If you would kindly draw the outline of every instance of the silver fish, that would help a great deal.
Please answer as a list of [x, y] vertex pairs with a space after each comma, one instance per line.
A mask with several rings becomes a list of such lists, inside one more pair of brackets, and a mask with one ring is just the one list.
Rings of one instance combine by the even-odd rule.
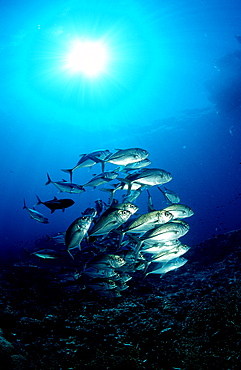
[[154, 263], [159, 262], [167, 262], [175, 258], [179, 257], [187, 252], [190, 248], [190, 247], [182, 244], [176, 247], [175, 247], [168, 251], [163, 251], [163, 252], [156, 255], [156, 254], [148, 261]]
[[83, 274], [88, 276], [92, 278], [110, 278], [113, 276], [119, 275], [118, 274], [115, 270], [111, 268], [107, 268], [99, 269], [93, 266], [91, 266], [84, 269]]
[[112, 207], [108, 208], [100, 217], [99, 219], [96, 223], [91, 230], [89, 235], [93, 236], [108, 234], [109, 232], [114, 230], [116, 229], [130, 218], [132, 214], [134, 214], [138, 209], [138, 207], [130, 203], [121, 203], [116, 206], [116, 208]]
[[150, 270], [146, 272], [146, 276], [150, 274], [159, 274], [160, 276], [161, 277], [168, 272], [172, 270], [174, 270], [184, 265], [188, 260], [182, 257], [177, 257], [166, 263], [158, 265], [158, 263], [150, 265]]
[[162, 192], [162, 193], [164, 197], [166, 202], [169, 203], [178, 203], [180, 202], [180, 198], [174, 191], [170, 190], [169, 191], [166, 187], [162, 187], [165, 189], [164, 190], [160, 187], [157, 188]]
[[83, 185], [84, 186], [92, 186], [95, 188], [100, 185], [107, 183], [113, 180], [118, 177], [118, 172], [114, 171], [105, 171], [107, 172], [102, 172], [102, 173], [93, 177], [93, 178]]
[[194, 213], [192, 209], [188, 206], [181, 204], [173, 204], [169, 206], [164, 208], [164, 209], [172, 214], [174, 219], [185, 218], [192, 216]]
[[162, 242], [154, 242], [153, 244], [149, 243], [152, 245], [145, 244], [142, 246], [141, 251], [142, 252], [145, 254], [153, 254], [157, 255], [163, 252], [169, 251], [175, 247], [179, 247], [177, 246], [181, 245], [181, 241], [179, 239], [175, 239], [173, 240], [169, 240]]
[[125, 166], [130, 164], [133, 163], [141, 161], [148, 157], [149, 153], [144, 149], [138, 148], [132, 148], [128, 149], [117, 149], [117, 152], [105, 158], [105, 161], [111, 163], [118, 165], [123, 165]]
[[127, 164], [126, 166], [121, 166], [121, 169], [120, 167], [119, 172], [126, 172], [140, 169], [147, 166], [151, 164], [151, 161], [147, 158], [146, 158], [142, 160], [137, 162]]
[[32, 252], [27, 252], [29, 251], [25, 250], [29, 255], [34, 255], [39, 258], [42, 259], [56, 259], [62, 255], [58, 252], [54, 250], [50, 249], [42, 249]]
[[49, 175], [47, 172], [47, 176], [48, 180], [45, 184], [46, 185], [53, 183], [60, 191], [60, 192], [77, 193], [75, 194], [81, 193], [85, 191], [84, 187], [80, 185], [72, 183], [73, 182], [61, 181], [55, 182], [51, 180]]
[[114, 268], [118, 268], [122, 266], [126, 263], [124, 259], [121, 256], [112, 254], [107, 254], [105, 255], [93, 257], [88, 263], [87, 266], [92, 266], [98, 269], [106, 268], [109, 267]]
[[65, 244], [65, 232], [61, 232], [63, 233], [58, 233], [58, 235], [54, 236], [50, 237], [52, 236], [47, 235], [48, 239], [47, 242], [51, 240], [52, 240], [57, 244]]
[[148, 212], [155, 211], [154, 205], [153, 204], [153, 200], [151, 195], [148, 189], [147, 188], [148, 200]]
[[46, 217], [42, 214], [37, 211], [33, 208], [33, 209], [27, 207], [26, 205], [25, 198], [24, 200], [24, 204], [23, 209], [26, 209], [31, 218], [41, 223], [47, 224], [48, 222], [49, 224], [48, 218]]
[[144, 233], [153, 228], [159, 226], [168, 222], [172, 220], [173, 216], [170, 212], [162, 210], [156, 210], [158, 211], [154, 211], [141, 215], [135, 220], [125, 229], [124, 230], [125, 233]]
[[87, 234], [87, 233], [92, 221], [92, 217], [88, 216], [82, 216], [78, 218], [68, 227], [65, 237], [65, 242], [67, 249], [67, 250], [73, 259], [73, 257], [71, 253], [70, 254], [70, 249], [72, 249], [78, 247], [80, 248], [80, 244], [83, 239]]
[[142, 193], [142, 189], [139, 189], [135, 190], [131, 190], [129, 195], [127, 195], [127, 194], [123, 196], [123, 202], [129, 202], [133, 203], [140, 195]]
[[109, 150], [97, 150], [99, 151], [95, 151], [88, 154], [84, 154], [80, 155], [81, 157], [77, 164], [71, 169], [62, 169], [62, 171], [70, 174], [70, 182], [72, 182], [73, 171], [79, 168], [87, 167], [91, 167], [97, 163], [104, 159], [108, 156], [112, 154], [111, 153]]
[[118, 286], [117, 285], [114, 281], [110, 280], [106, 280], [108, 281], [97, 281], [95, 282], [91, 281], [91, 283], [85, 284], [89, 287], [94, 290], [99, 291], [104, 291], [114, 289]]
[[158, 241], [158, 242], [162, 241], [173, 240], [177, 239], [182, 236], [186, 234], [189, 230], [190, 229], [189, 225], [185, 222], [180, 220], [176, 220], [172, 221], [157, 227], [154, 229], [148, 231], [139, 239], [145, 242], [145, 244], [153, 244]]
[[172, 177], [170, 173], [164, 170], [155, 168], [145, 168], [141, 170], [129, 175], [125, 178], [124, 179], [118, 178], [121, 181], [127, 184], [128, 184], [128, 193], [132, 189], [132, 185], [135, 183], [142, 185], [146, 185], [151, 186], [160, 185], [168, 182], [171, 181]]

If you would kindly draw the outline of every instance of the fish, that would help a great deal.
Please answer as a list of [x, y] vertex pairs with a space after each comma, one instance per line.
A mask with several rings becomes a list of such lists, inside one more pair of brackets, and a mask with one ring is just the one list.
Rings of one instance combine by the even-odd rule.
[[121, 181], [127, 184], [128, 186], [128, 193], [132, 190], [132, 186], [135, 182], [136, 183], [140, 185], [146, 185], [151, 186], [160, 185], [168, 182], [172, 180], [172, 175], [168, 172], [162, 169], [154, 168], [144, 168], [132, 174], [130, 174], [124, 178], [117, 178]]
[[114, 268], [118, 268], [122, 266], [126, 263], [124, 259], [121, 256], [112, 254], [103, 254], [105, 255], [101, 255], [93, 257], [88, 263], [87, 266], [92, 266], [98, 269], [101, 269], [109, 267]]
[[99, 291], [104, 291], [113, 289], [117, 288], [117, 284], [113, 281], [109, 279], [105, 281], [98, 280], [98, 281], [91, 280], [91, 282], [87, 284], [87, 286], [94, 290]]
[[131, 190], [129, 195], [124, 195], [122, 201], [125, 202], [131, 202], [131, 203], [135, 202], [138, 197], [139, 197], [142, 192], [142, 189], [138, 189], [136, 190]]
[[44, 204], [42, 205], [44, 205], [51, 210], [51, 215], [55, 210], [60, 209], [62, 209], [62, 211], [65, 211], [65, 209], [71, 206], [75, 203], [72, 199], [57, 199], [57, 197], [54, 197], [53, 200], [49, 200], [49, 201], [42, 202], [38, 196], [36, 195], [38, 201], [36, 205]]
[[88, 276], [92, 278], [110, 278], [117, 275], [119, 274], [114, 270], [116, 269], [110, 268], [104, 268], [100, 269], [93, 266], [89, 266], [91, 267], [88, 267], [83, 270], [83, 274]]
[[115, 229], [116, 229], [130, 218], [132, 214], [134, 214], [138, 209], [138, 207], [133, 204], [129, 203], [124, 203], [116, 205], [116, 207], [110, 207], [106, 210], [102, 214], [99, 219], [90, 231], [89, 235], [92, 236], [104, 235], [107, 234]]
[[42, 249], [32, 252], [30, 252], [25, 249], [24, 249], [29, 255], [33, 255], [41, 259], [56, 259], [60, 257], [61, 255], [60, 253], [54, 250], [50, 249]]
[[147, 188], [148, 200], [148, 212], [155, 211], [154, 205], [153, 204], [153, 200], [151, 195], [148, 189]]
[[181, 244], [178, 246], [174, 247], [168, 251], [164, 251], [158, 254], [154, 254], [148, 261], [152, 263], [161, 262], [167, 262], [173, 259], [174, 258], [179, 257], [187, 252], [190, 248], [190, 247]]
[[179, 219], [179, 218], [183, 219], [184, 218], [191, 217], [194, 213], [192, 209], [188, 206], [181, 204], [173, 204], [169, 206], [164, 208], [164, 209], [172, 214], [174, 219]]
[[148, 166], [152, 163], [151, 162], [148, 158], [146, 158], [142, 160], [137, 162], [127, 164], [126, 166], [122, 166], [119, 168], [119, 172], [127, 172], [140, 169], [144, 167]]
[[184, 221], [178, 220], [174, 220], [167, 223], [157, 227], [148, 231], [142, 236], [141, 235], [140, 240], [144, 241], [147, 244], [154, 244], [157, 240], [158, 242], [163, 241], [168, 241], [177, 239], [184, 235], [188, 232], [190, 228], [188, 224]]
[[113, 180], [118, 177], [118, 172], [114, 171], [105, 171], [107, 172], [102, 172], [102, 173], [93, 177], [93, 178], [83, 185], [84, 187], [88, 186], [92, 186], [95, 188], [100, 185], [107, 183]]
[[145, 149], [137, 148], [130, 148], [128, 149], [117, 149], [117, 152], [110, 155], [105, 158], [105, 162], [108, 162], [116, 165], [120, 165], [125, 166], [130, 164], [133, 163], [139, 162], [147, 158], [149, 154]]
[[181, 245], [181, 241], [178, 239], [173, 239], [175, 240], [170, 240], [159, 242], [152, 244], [151, 245], [147, 244], [142, 245], [141, 252], [145, 254], [155, 254], [157, 255], [163, 252], [169, 251], [173, 249], [175, 247], [177, 247]]
[[164, 186], [164, 190], [160, 187], [157, 188], [162, 192], [162, 193], [164, 197], [166, 202], [169, 203], [178, 203], [180, 202], [180, 198], [174, 191], [170, 190], [169, 190], [165, 187]]
[[51, 236], [47, 235], [48, 240], [47, 241], [48, 243], [51, 239], [52, 240], [57, 244], [65, 244], [65, 234], [67, 233], [63, 232], [61, 233], [57, 233], [59, 234], [55, 236]]
[[158, 211], [154, 211], [144, 214], [141, 215], [128, 226], [124, 230], [125, 233], [144, 233], [156, 227], [166, 223], [172, 220], [173, 219], [173, 215], [169, 212], [165, 210], [156, 210]]
[[64, 181], [66, 180], [56, 182], [52, 181], [48, 173], [47, 174], [48, 181], [44, 184], [47, 185], [51, 183], [55, 185], [59, 190], [61, 192], [65, 192], [78, 194], [86, 191], [82, 185], [74, 184], [75, 183]]
[[77, 246], [80, 250], [80, 244], [83, 239], [87, 234], [87, 233], [92, 221], [92, 217], [88, 216], [81, 216], [71, 223], [66, 232], [65, 239], [65, 244], [67, 248], [67, 250], [71, 257], [73, 258], [73, 256], [70, 252], [70, 250], [76, 248]]
[[47, 217], [46, 217], [42, 214], [37, 211], [33, 208], [32, 209], [27, 207], [26, 204], [25, 198], [24, 200], [24, 204], [23, 209], [26, 209], [29, 214], [31, 218], [41, 223], [48, 224], [49, 222]]
[[[100, 162], [102, 164], [101, 160], [105, 159], [107, 156], [111, 155], [111, 152], [108, 150], [97, 150], [99, 151], [95, 151], [88, 154], [82, 154], [80, 155], [81, 157], [77, 164], [71, 169], [62, 169], [63, 172], [69, 173], [70, 177], [70, 182], [72, 182], [73, 172], [75, 170], [79, 168], [88, 167], [93, 167], [96, 163]], [[102, 166], [102, 172], [104, 172], [103, 165]]]
[[88, 216], [92, 217], [92, 220], [96, 217], [97, 213], [97, 212], [96, 208], [92, 207], [88, 207], [87, 210], [86, 208], [84, 212], [82, 212], [83, 217], [84, 216]]
[[106, 203], [101, 200], [102, 199], [98, 199], [96, 200], [95, 201], [95, 208], [97, 212], [97, 216], [101, 216], [99, 215], [104, 211], [105, 207], [107, 207]]
[[[182, 243], [179, 239], [189, 231], [190, 227], [183, 219], [194, 214], [191, 208], [177, 202], [179, 196], [174, 192], [162, 186], [172, 180], [171, 172], [158, 168], [150, 168], [149, 151], [139, 148], [130, 148], [128, 149], [118, 149], [113, 153], [107, 150], [97, 151], [82, 155], [76, 166], [71, 169], [64, 171], [70, 174], [70, 182], [65, 180], [53, 182], [48, 173], [46, 186], [52, 182], [60, 191], [72, 193], [81, 193], [86, 191], [85, 187], [91, 186], [109, 193], [111, 198], [106, 203], [101, 199], [93, 200], [93, 206], [88, 200], [88, 208], [80, 211], [80, 216], [71, 222], [64, 233], [60, 233], [47, 239], [66, 245], [59, 251], [43, 249], [33, 252], [38, 258], [47, 259], [52, 259], [67, 252], [74, 261], [74, 269], [64, 274], [68, 265], [61, 264], [56, 276], [67, 288], [78, 290], [88, 289], [95, 294], [108, 298], [120, 297], [123, 291], [128, 289], [128, 280], [133, 279], [133, 286], [141, 278], [154, 274], [161, 277], [168, 272], [185, 264], [187, 260], [182, 257], [190, 248]], [[102, 173], [94, 174], [90, 180], [80, 185], [72, 183], [73, 172], [78, 168], [89, 167], [101, 163]], [[150, 190], [152, 186], [157, 186], [159, 190], [165, 192], [167, 203], [173, 202], [163, 209], [155, 209]], [[38, 204], [43, 204], [51, 210], [68, 208], [63, 204], [56, 206], [57, 201], [65, 201], [54, 197], [51, 201], [42, 202], [37, 195]], [[139, 197], [146, 189], [148, 196], [147, 213], [139, 211], [138, 203]], [[105, 166], [113, 166], [117, 166], [114, 170], [105, 171]], [[102, 190], [100, 185], [104, 185]], [[146, 206], [145, 201], [142, 206]], [[67, 263], [72, 266], [71, 262]]]
[[168, 262], [164, 263], [160, 263], [160, 266], [158, 263], [150, 265], [150, 270], [145, 273], [145, 277], [146, 276], [150, 274], [157, 274], [161, 277], [168, 272], [176, 269], [181, 267], [185, 264], [186, 264], [188, 260], [183, 257], [177, 257]]

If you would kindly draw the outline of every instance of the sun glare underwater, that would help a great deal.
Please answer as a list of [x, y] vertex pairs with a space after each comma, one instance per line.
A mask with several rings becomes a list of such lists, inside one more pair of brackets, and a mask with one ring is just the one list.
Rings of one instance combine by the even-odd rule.
[[30, 83], [29, 87], [42, 96], [43, 102], [47, 100], [56, 109], [61, 103], [61, 112], [57, 118], [73, 123], [79, 119], [78, 114], [81, 110], [81, 118], [91, 118], [92, 122], [96, 119], [96, 113], [107, 121], [107, 117], [117, 118], [131, 116], [136, 109], [132, 107], [143, 103], [146, 95], [147, 83], [149, 87], [156, 81], [154, 77], [156, 66], [161, 63], [165, 63], [165, 51], [162, 50], [162, 62], [159, 58], [159, 52], [155, 51], [153, 45], [157, 42], [155, 28], [155, 22], [147, 19], [146, 9], [132, 2], [123, 7], [121, 1], [114, 4], [99, 1], [95, 3], [75, 5], [74, 9], [70, 8], [64, 10], [57, 16], [50, 17], [38, 25], [29, 50], [29, 65], [25, 67]]

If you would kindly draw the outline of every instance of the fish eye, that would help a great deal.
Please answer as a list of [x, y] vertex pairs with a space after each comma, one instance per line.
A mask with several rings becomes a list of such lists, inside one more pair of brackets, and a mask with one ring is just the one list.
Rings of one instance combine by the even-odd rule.
[[170, 216], [170, 212], [166, 211], [165, 212], [165, 216], [168, 217]]

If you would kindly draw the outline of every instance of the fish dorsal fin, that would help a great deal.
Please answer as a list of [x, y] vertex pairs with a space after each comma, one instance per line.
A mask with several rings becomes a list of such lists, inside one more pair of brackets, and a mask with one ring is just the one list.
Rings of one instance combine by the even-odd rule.
[[63, 179], [62, 180], [63, 182], [67, 182], [67, 180]]
[[58, 197], [54, 196], [53, 200], [57, 200], [57, 198]]

